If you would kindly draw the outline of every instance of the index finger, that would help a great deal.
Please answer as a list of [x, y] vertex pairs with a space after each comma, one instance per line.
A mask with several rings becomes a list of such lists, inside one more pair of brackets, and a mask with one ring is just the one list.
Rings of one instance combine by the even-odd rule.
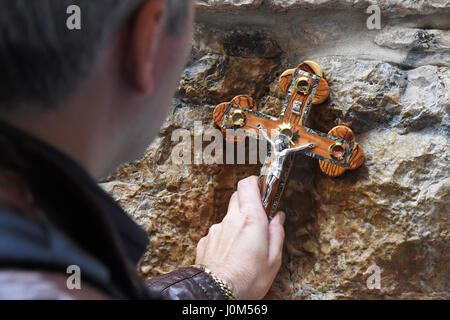
[[240, 211], [243, 213], [254, 216], [256, 216], [259, 218], [264, 217], [268, 218], [262, 205], [261, 197], [258, 182], [258, 177], [254, 176], [251, 176], [238, 182], [238, 188], [237, 188], [239, 203]]

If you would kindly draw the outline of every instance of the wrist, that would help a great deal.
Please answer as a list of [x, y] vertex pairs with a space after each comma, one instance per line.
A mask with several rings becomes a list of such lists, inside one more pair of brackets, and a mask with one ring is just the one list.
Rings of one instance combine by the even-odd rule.
[[196, 264], [191, 266], [201, 270], [208, 274], [214, 280], [217, 285], [221, 290], [228, 300], [237, 300], [237, 299], [234, 293], [233, 288], [229, 281], [227, 281], [224, 279], [220, 277], [215, 274], [204, 265], [200, 264]]

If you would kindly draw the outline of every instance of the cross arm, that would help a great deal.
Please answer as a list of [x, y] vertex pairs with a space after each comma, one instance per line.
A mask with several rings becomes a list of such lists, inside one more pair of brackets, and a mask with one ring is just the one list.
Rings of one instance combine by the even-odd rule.
[[310, 149], [315, 148], [315, 144], [313, 143], [309, 143], [311, 144], [303, 145], [298, 147], [290, 148], [283, 150], [282, 153], [283, 155], [287, 155], [287, 154], [307, 149]]
[[258, 124], [257, 126], [259, 130], [260, 135], [272, 145], [270, 146], [274, 147], [275, 144], [274, 144], [273, 140], [272, 140], [268, 137], [266, 132], [264, 128], [260, 125], [262, 124]]

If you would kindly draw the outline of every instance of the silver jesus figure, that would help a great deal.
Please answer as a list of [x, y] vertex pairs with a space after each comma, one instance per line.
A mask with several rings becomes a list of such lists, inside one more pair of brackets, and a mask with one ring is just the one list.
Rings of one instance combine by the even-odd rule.
[[281, 133], [276, 136], [275, 141], [273, 141], [268, 137], [266, 132], [263, 129], [261, 125], [258, 125], [258, 129], [259, 129], [263, 138], [267, 140], [271, 145], [274, 156], [273, 160], [268, 170], [267, 174], [267, 178], [265, 183], [262, 201], [264, 208], [267, 208], [269, 200], [269, 197], [272, 191], [273, 184], [280, 178], [283, 170], [283, 165], [286, 158], [290, 153], [295, 152], [306, 149], [315, 147], [316, 146], [312, 143], [294, 148], [289, 148], [289, 137]]

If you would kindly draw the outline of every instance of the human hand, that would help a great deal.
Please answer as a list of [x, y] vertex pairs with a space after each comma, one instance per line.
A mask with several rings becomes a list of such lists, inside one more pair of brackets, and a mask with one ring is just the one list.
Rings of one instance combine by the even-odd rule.
[[228, 282], [232, 287], [234, 295], [239, 299], [262, 299], [268, 292], [281, 265], [282, 250], [284, 239], [284, 225], [285, 216], [284, 212], [278, 212], [269, 224], [267, 216], [262, 205], [260, 193], [256, 175], [239, 181], [237, 190], [231, 197], [226, 215], [221, 223], [212, 225], [207, 236], [202, 238], [197, 245], [196, 263], [206, 266], [212, 273]]

